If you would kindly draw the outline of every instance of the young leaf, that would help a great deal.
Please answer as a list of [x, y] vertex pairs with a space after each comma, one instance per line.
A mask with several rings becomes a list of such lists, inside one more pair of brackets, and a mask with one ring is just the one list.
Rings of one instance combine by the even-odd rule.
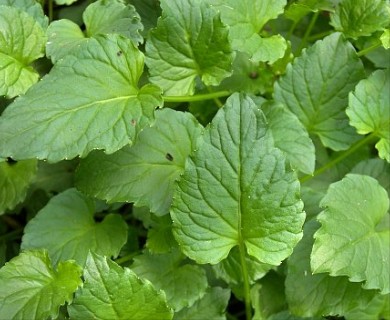
[[390, 29], [386, 29], [381, 36], [380, 39], [382, 43], [382, 46], [386, 49], [390, 49]]
[[322, 226], [314, 235], [315, 240], [311, 256], [311, 266], [314, 273], [329, 272], [331, 276], [348, 276], [351, 282], [365, 281], [364, 288], [369, 289], [379, 289], [383, 295], [390, 292], [390, 276], [388, 272], [390, 265], [390, 233], [388, 208], [389, 210], [389, 199], [385, 190], [380, 186], [376, 180], [370, 177], [353, 174], [349, 174], [342, 180], [331, 185], [320, 205], [326, 209], [317, 216]]
[[294, 173], [286, 166], [284, 156], [279, 149], [274, 148], [272, 136], [267, 128], [264, 116], [251, 99], [235, 93], [217, 114], [206, 132], [198, 150], [187, 161], [185, 171], [175, 190], [171, 213], [174, 235], [184, 253], [199, 263], [210, 263], [215, 264], [226, 258], [233, 247], [238, 246], [242, 257], [246, 253], [264, 263], [277, 265], [291, 253], [292, 249], [301, 237], [301, 228], [306, 215], [302, 210], [303, 204], [299, 199], [299, 183]]
[[198, 300], [202, 298], [206, 291], [208, 284], [206, 275], [204, 270], [198, 266], [190, 264], [184, 264], [183, 261], [184, 256], [177, 249], [171, 253], [156, 255], [145, 252], [141, 255], [134, 258], [134, 262], [130, 267], [139, 277], [147, 279], [152, 282], [156, 289], [160, 289], [164, 291], [167, 297], [168, 304], [176, 311], [192, 306]]
[[344, 315], [349, 312], [364, 309], [379, 293], [375, 290], [364, 290], [360, 283], [352, 283], [344, 276], [332, 277], [325, 273], [315, 274], [313, 275], [310, 268], [310, 255], [314, 241], [313, 236], [314, 232], [318, 229], [319, 225], [315, 220], [312, 220], [305, 225], [304, 233], [304, 237], [296, 247], [292, 255], [288, 261], [288, 269], [286, 281], [286, 295], [290, 309], [293, 313], [302, 317], [306, 317], [332, 315]]
[[212, 287], [207, 290], [205, 295], [200, 299], [195, 302], [191, 307], [183, 309], [175, 313], [173, 319], [176, 320], [197, 320], [201, 319], [216, 320], [226, 320], [225, 312], [230, 296], [230, 290], [217, 287]]
[[31, 16], [20, 9], [8, 6], [4, 6], [0, 4], [0, 96], [4, 95], [8, 98], [12, 98], [18, 95], [24, 94], [28, 88], [38, 81], [39, 74], [29, 65], [35, 60], [44, 55], [44, 47], [46, 40], [45, 33], [40, 24]]
[[330, 24], [335, 27], [336, 30], [344, 33], [347, 37], [356, 39], [362, 36], [368, 36], [377, 31], [385, 30], [383, 29], [389, 25], [390, 17], [390, 6], [388, 1], [378, 0], [366, 0], [362, 1], [348, 0], [344, 0], [339, 2], [334, 13], [331, 16]]
[[[141, 129], [153, 119], [154, 109], [162, 104], [159, 88], [147, 84], [139, 90], [137, 83], [143, 71], [143, 54], [134, 47], [130, 40], [117, 35], [109, 35], [89, 39], [75, 54], [69, 55], [55, 65], [51, 72], [23, 96], [19, 98], [5, 110], [0, 120], [0, 144], [1, 156], [22, 159], [30, 158], [47, 159], [53, 162], [78, 156], [84, 156], [93, 149], [104, 149], [108, 153], [113, 153], [133, 140]], [[109, 73], [109, 79], [101, 77]], [[124, 53], [118, 56], [118, 52]]]
[[75, 260], [80, 265], [84, 266], [89, 250], [100, 254], [110, 256], [117, 256], [127, 239], [127, 225], [119, 215], [115, 214], [108, 214], [101, 223], [96, 223], [93, 218], [95, 207], [94, 201], [88, 198], [73, 188], [66, 191], [52, 198], [49, 202], [25, 227], [22, 242], [22, 249], [42, 248], [46, 248], [54, 264], [69, 259]]
[[127, 268], [122, 268], [117, 264], [98, 255], [90, 253], [88, 256], [83, 276], [85, 280], [84, 286], [77, 291], [72, 305], [68, 306], [68, 311], [71, 319], [89, 319], [96, 318], [104, 320], [119, 319], [145, 320], [156, 319], [172, 319], [173, 313], [166, 304], [165, 294], [161, 291], [157, 291], [149, 281], [141, 280], [134, 272]]
[[385, 70], [378, 70], [374, 72], [366, 79], [359, 82], [354, 91], [349, 94], [349, 106], [346, 111], [350, 119], [351, 126], [354, 126], [359, 134], [363, 134], [372, 133], [380, 139], [376, 146], [379, 152], [380, 157], [390, 162], [390, 101], [389, 97], [390, 77], [390, 69]]
[[348, 102], [348, 93], [353, 89], [360, 79], [364, 77], [364, 71], [363, 66], [351, 44], [346, 41], [340, 33], [335, 33], [317, 42], [294, 61], [292, 65], [288, 66], [285, 76], [275, 83], [274, 97], [276, 101], [284, 103], [290, 111], [294, 113], [304, 125], [309, 133], [318, 135], [324, 145], [335, 150], [342, 150], [347, 148], [358, 139], [353, 128], [349, 126], [348, 119], [345, 112]]
[[78, 187], [86, 193], [105, 200], [119, 202], [125, 201], [134, 202], [138, 206], [148, 206], [152, 212], [158, 215], [164, 215], [168, 213], [172, 198], [174, 181], [178, 179], [180, 175], [184, 170], [184, 165], [187, 157], [195, 147], [196, 141], [202, 132], [202, 128], [192, 114], [179, 112], [169, 109], [165, 109], [155, 113], [156, 121], [152, 127], [145, 128], [140, 134], [136, 143], [131, 147], [126, 147], [111, 155], [106, 155], [100, 152], [93, 153], [81, 162], [76, 178]]
[[37, 169], [37, 160], [27, 160], [14, 163], [13, 160], [0, 159], [0, 215], [4, 213], [7, 209], [11, 209], [25, 198], [27, 189], [35, 176]]
[[35, 19], [41, 26], [44, 29], [46, 29], [48, 25], [48, 17], [45, 16], [43, 9], [41, 4], [35, 0], [0, 0], [0, 6], [3, 5], [12, 7], [17, 8], [25, 12]]
[[267, 119], [269, 127], [273, 136], [275, 146], [282, 150], [286, 154], [286, 158], [290, 161], [292, 167], [308, 174], [313, 173], [315, 166], [315, 150], [314, 145], [307, 132], [305, 127], [301, 124], [295, 115], [282, 105], [274, 103], [275, 104], [266, 104], [261, 107]]
[[229, 35], [231, 39], [233, 49], [238, 51], [245, 52], [250, 55], [251, 59], [255, 61], [263, 61], [272, 63], [283, 57], [284, 53], [287, 48], [287, 44], [285, 40], [281, 35], [277, 35], [266, 38], [262, 38], [259, 33], [266, 23], [270, 20], [275, 18], [284, 11], [283, 9], [286, 4], [286, 0], [243, 0], [239, 1], [233, 0], [210, 0], [209, 2], [217, 9], [221, 12], [222, 21], [230, 27], [230, 31]]
[[206, 85], [218, 85], [223, 79], [231, 74], [231, 67], [233, 56], [228, 37], [228, 28], [220, 20], [219, 15], [203, 1], [193, 0], [161, 0], [161, 6], [163, 11], [156, 28], [150, 32], [146, 47], [146, 63], [149, 68], [150, 80], [160, 86], [166, 95], [186, 95], [194, 93], [196, 77], [200, 77]]
[[89, 5], [83, 13], [83, 19], [86, 28], [85, 35], [77, 24], [71, 21], [66, 19], [55, 21], [51, 23], [47, 31], [49, 40], [47, 44], [47, 55], [55, 62], [73, 52], [82, 42], [86, 41], [88, 37], [92, 37], [101, 34], [119, 34], [132, 40], [136, 47], [143, 39], [139, 32], [143, 27], [138, 14], [132, 5], [127, 5], [118, 0], [113, 0], [109, 1], [99, 0]]
[[0, 319], [38, 319], [57, 318], [59, 307], [66, 302], [70, 303], [77, 288], [82, 282], [80, 278], [82, 273], [82, 269], [72, 261], [61, 262], [57, 267], [57, 270], [53, 270], [50, 260], [46, 251], [27, 251], [21, 253], [3, 266], [0, 270]]

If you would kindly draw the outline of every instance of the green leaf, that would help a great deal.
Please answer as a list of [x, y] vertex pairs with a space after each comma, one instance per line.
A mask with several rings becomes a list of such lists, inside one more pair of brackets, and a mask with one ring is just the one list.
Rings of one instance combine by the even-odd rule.
[[[5, 157], [10, 156], [14, 159], [39, 158], [55, 162], [64, 159], [74, 158], [78, 155], [84, 156], [93, 149], [104, 149], [108, 153], [113, 153], [133, 140], [141, 129], [152, 122], [154, 109], [162, 104], [159, 88], [147, 84], [139, 90], [137, 83], [143, 71], [143, 55], [129, 40], [117, 35], [108, 35], [90, 39], [73, 55], [69, 55], [55, 65], [51, 72], [23, 96], [19, 98], [5, 110], [0, 120], [0, 145], [1, 155]], [[101, 76], [109, 74], [109, 80]]]
[[285, 40], [281, 35], [277, 35], [266, 38], [262, 38], [259, 33], [268, 21], [275, 18], [284, 11], [283, 9], [286, 4], [286, 0], [243, 0], [239, 1], [233, 0], [210, 0], [209, 2], [217, 9], [221, 12], [222, 21], [230, 27], [229, 35], [232, 42], [233, 49], [238, 51], [245, 52], [250, 55], [251, 59], [255, 61], [262, 61], [272, 63], [283, 57], [284, 53], [287, 48], [287, 44]]
[[345, 110], [348, 104], [348, 94], [364, 76], [364, 68], [351, 44], [344, 39], [341, 34], [335, 33], [319, 41], [318, 41], [287, 67], [286, 75], [275, 83], [274, 97], [276, 101], [284, 103], [298, 118], [304, 125], [309, 133], [318, 135], [323, 145], [337, 151], [346, 149], [359, 138], [349, 125]]
[[57, 318], [59, 307], [66, 302], [70, 303], [77, 288], [82, 282], [80, 278], [82, 273], [82, 269], [72, 261], [61, 262], [57, 267], [57, 270], [53, 270], [50, 260], [46, 251], [27, 251], [20, 254], [7, 263], [0, 270], [0, 319], [38, 319]]
[[311, 266], [314, 273], [329, 272], [331, 276], [348, 276], [351, 282], [358, 282], [365, 281], [364, 288], [369, 289], [379, 289], [383, 295], [390, 292], [390, 276], [388, 272], [390, 265], [390, 233], [388, 208], [389, 210], [389, 199], [386, 192], [374, 178], [353, 174], [349, 174], [342, 180], [331, 185], [320, 205], [326, 209], [317, 216], [322, 226], [314, 236], [315, 240], [311, 257]]
[[84, 160], [82, 160], [77, 173], [77, 186], [86, 193], [111, 202], [135, 202], [136, 206], [148, 206], [151, 211], [159, 215], [166, 215], [169, 211], [175, 182], [183, 172], [186, 159], [195, 147], [196, 141], [202, 132], [202, 128], [194, 117], [188, 113], [183, 113], [169, 109], [165, 109], [155, 113], [156, 121], [152, 127], [145, 128], [140, 134], [138, 139], [134, 146], [124, 148], [114, 154], [108, 156], [100, 152], [93, 153]]
[[34, 218], [29, 221], [24, 230], [24, 235], [22, 239], [22, 249], [43, 248], [47, 249], [54, 265], [63, 260], [73, 259], [82, 266], [85, 264], [89, 250], [103, 255], [116, 257], [119, 253], [121, 248], [127, 241], [127, 225], [119, 215], [115, 214], [108, 214], [101, 223], [96, 223], [93, 218], [95, 210], [95, 205], [93, 200], [88, 198], [73, 188], [66, 191], [52, 198], [49, 202]]
[[274, 104], [266, 104], [261, 107], [267, 119], [269, 127], [273, 135], [275, 146], [281, 150], [286, 154], [286, 158], [290, 161], [292, 167], [308, 174], [313, 173], [315, 166], [315, 150], [314, 145], [307, 132], [305, 127], [301, 124], [295, 115], [284, 106], [280, 104], [272, 103]]
[[4, 213], [7, 209], [11, 209], [25, 198], [28, 188], [35, 176], [37, 169], [37, 160], [27, 160], [14, 163], [12, 160], [0, 159], [0, 215]]
[[48, 22], [48, 17], [46, 17], [43, 10], [42, 5], [35, 0], [0, 0], [0, 6], [3, 5], [12, 7], [17, 8], [25, 12], [35, 19], [40, 24], [43, 29], [46, 29], [48, 25], [49, 21]]
[[245, 252], [264, 263], [277, 265], [291, 253], [292, 249], [301, 237], [301, 228], [306, 215], [302, 211], [303, 204], [299, 199], [299, 183], [294, 173], [286, 165], [282, 152], [274, 147], [272, 136], [267, 128], [264, 116], [251, 99], [242, 95], [234, 94], [227, 101], [224, 107], [219, 111], [206, 131], [198, 149], [187, 162], [184, 174], [177, 186], [171, 210], [174, 235], [184, 253], [199, 263], [210, 263], [215, 264], [226, 258], [233, 247], [239, 246], [241, 257]]
[[350, 312], [363, 309], [379, 294], [376, 290], [364, 290], [360, 283], [352, 283], [344, 276], [332, 277], [325, 273], [316, 274], [312, 275], [310, 267], [310, 255], [313, 245], [313, 235], [320, 225], [314, 220], [312, 220], [305, 225], [304, 236], [300, 243], [296, 247], [292, 255], [288, 261], [288, 269], [286, 281], [286, 294], [290, 311], [296, 315], [303, 317], [334, 315], [344, 315]]
[[144, 27], [144, 29], [140, 31], [142, 35], [146, 37], [150, 29], [156, 27], [158, 18], [161, 16], [161, 8], [158, 1], [152, 0], [128, 0], [136, 9], [141, 18], [142, 23]]
[[311, 12], [316, 12], [320, 10], [333, 11], [332, 6], [332, 1], [328, 0], [298, 0], [290, 3], [288, 7], [284, 13], [285, 17], [292, 20], [296, 23], [298, 22], [305, 16]]
[[226, 320], [225, 312], [230, 296], [230, 290], [217, 287], [212, 287], [207, 290], [205, 295], [201, 299], [196, 301], [191, 307], [183, 309], [175, 314], [173, 320], [197, 320], [201, 319], [218, 320]]
[[44, 47], [46, 40], [45, 33], [41, 26], [33, 17], [17, 8], [0, 5], [0, 96], [5, 95], [8, 99], [25, 93], [29, 87], [38, 81], [39, 75], [30, 65], [34, 60], [44, 56]]
[[79, 0], [54, 0], [57, 5], [70, 5]]
[[190, 264], [185, 264], [183, 260], [184, 256], [177, 249], [171, 253], [156, 255], [146, 252], [134, 258], [134, 262], [130, 267], [139, 277], [147, 279], [152, 282], [155, 287], [164, 291], [167, 297], [168, 304], [176, 311], [192, 306], [198, 299], [202, 298], [206, 291], [208, 284], [206, 275], [204, 270], [198, 266]]
[[390, 17], [390, 6], [388, 1], [378, 0], [366, 0], [362, 1], [348, 0], [342, 0], [336, 7], [335, 12], [331, 15], [331, 19], [330, 23], [336, 30], [344, 33], [346, 37], [356, 39], [362, 36], [368, 36], [377, 31], [382, 31], [385, 27], [389, 25]]
[[225, 78], [230, 75], [233, 56], [228, 37], [228, 28], [220, 20], [219, 15], [203, 1], [191, 0], [161, 0], [162, 16], [158, 21], [157, 27], [151, 31], [146, 43], [146, 63], [149, 67], [150, 81], [160, 86], [166, 95], [190, 95], [194, 93], [196, 78], [200, 77], [205, 85], [217, 85]]
[[166, 216], [160, 217], [152, 216], [153, 220], [153, 224], [152, 228], [148, 230], [147, 238], [145, 246], [147, 247], [152, 254], [166, 253], [171, 251], [172, 249], [177, 247], [177, 244], [173, 236], [172, 231], [172, 222], [169, 215], [164, 215]]
[[105, 34], [119, 34], [132, 40], [133, 43], [136, 47], [143, 39], [139, 32], [143, 27], [140, 21], [140, 17], [132, 5], [127, 5], [118, 0], [104, 1], [106, 0], [99, 0], [89, 5], [83, 13], [83, 19], [86, 29], [84, 34], [78, 25], [71, 21], [65, 19], [52, 22], [47, 31], [49, 40], [46, 47], [48, 56], [55, 62], [69, 54], [75, 51], [76, 48], [90, 37]]
[[84, 286], [77, 291], [72, 305], [68, 306], [68, 311], [71, 319], [105, 319], [109, 320], [116, 319], [148, 320], [153, 319], [172, 319], [173, 313], [166, 304], [165, 294], [161, 291], [157, 291], [150, 282], [140, 279], [134, 272], [127, 268], [122, 268], [114, 262], [95, 254], [89, 253], [83, 277], [85, 278]]
[[380, 39], [384, 48], [386, 49], [390, 49], [390, 29], [386, 29], [381, 36]]
[[346, 112], [350, 119], [351, 126], [354, 126], [359, 134], [363, 134], [372, 133], [380, 139], [376, 146], [379, 152], [380, 157], [390, 162], [390, 101], [389, 97], [390, 77], [390, 69], [385, 70], [378, 70], [372, 73], [368, 79], [363, 80], [356, 86], [355, 91], [350, 93], [349, 98], [349, 106]]

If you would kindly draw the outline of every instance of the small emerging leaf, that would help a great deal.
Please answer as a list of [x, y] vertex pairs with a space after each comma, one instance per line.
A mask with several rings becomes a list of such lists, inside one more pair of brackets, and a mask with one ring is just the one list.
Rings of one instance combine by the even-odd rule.
[[46, 251], [27, 251], [20, 254], [7, 263], [0, 270], [0, 319], [39, 319], [56, 318], [59, 311], [59, 307], [66, 302], [70, 303], [77, 288], [82, 282], [80, 278], [82, 273], [82, 269], [72, 261], [61, 262], [57, 267], [57, 270], [53, 270], [50, 260]]

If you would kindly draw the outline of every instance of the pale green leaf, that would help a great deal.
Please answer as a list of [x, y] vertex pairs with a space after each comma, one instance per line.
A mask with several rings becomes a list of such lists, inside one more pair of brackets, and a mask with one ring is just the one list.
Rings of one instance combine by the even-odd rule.
[[225, 78], [230, 75], [233, 56], [228, 37], [228, 28], [220, 20], [219, 14], [203, 1], [193, 0], [161, 0], [162, 16], [158, 21], [157, 27], [151, 31], [146, 43], [146, 63], [149, 67], [150, 81], [160, 86], [166, 95], [184, 95], [193, 94], [195, 89], [195, 82], [198, 77], [207, 85], [217, 85]]
[[184, 253], [199, 263], [210, 263], [215, 264], [226, 258], [233, 247], [240, 246], [240, 255], [245, 254], [244, 250], [251, 256], [263, 263], [277, 265], [291, 253], [292, 249], [301, 237], [301, 228], [306, 215], [302, 210], [303, 204], [299, 199], [299, 183], [296, 176], [286, 165], [284, 156], [281, 151], [273, 146], [272, 136], [267, 127], [264, 115], [251, 99], [242, 95], [234, 94], [219, 111], [205, 133], [198, 150], [194, 152], [187, 162], [184, 174], [177, 185], [171, 210], [174, 235]]
[[52, 198], [49, 202], [34, 218], [29, 221], [24, 230], [24, 235], [22, 239], [22, 249], [43, 248], [47, 249], [54, 265], [61, 261], [71, 259], [84, 266], [89, 250], [103, 255], [116, 257], [127, 240], [127, 225], [119, 215], [115, 214], [108, 214], [101, 223], [96, 223], [93, 218], [95, 210], [95, 205], [93, 200], [88, 198], [73, 188], [68, 190]]
[[[19, 98], [5, 110], [0, 119], [0, 145], [1, 155], [5, 157], [10, 156], [14, 159], [38, 158], [53, 161], [72, 158], [78, 155], [84, 156], [93, 149], [104, 149], [108, 153], [113, 153], [133, 140], [141, 129], [153, 121], [155, 108], [162, 104], [159, 87], [147, 85], [139, 89], [137, 83], [143, 71], [143, 56], [130, 40], [117, 35], [108, 35], [90, 39], [73, 54], [69, 55], [57, 63], [49, 74], [29, 90], [27, 94]], [[109, 78], [101, 76], [109, 74]]]
[[230, 27], [229, 35], [232, 42], [233, 49], [238, 51], [245, 52], [250, 55], [252, 60], [268, 62], [272, 63], [283, 57], [284, 53], [287, 48], [287, 44], [284, 38], [280, 35], [276, 35], [269, 38], [262, 38], [259, 33], [268, 21], [275, 18], [284, 11], [283, 9], [286, 4], [286, 0], [243, 0], [239, 1], [233, 0], [208, 0], [212, 5], [221, 12], [222, 21]]
[[40, 75], [29, 65], [35, 60], [44, 55], [44, 47], [46, 40], [45, 33], [41, 26], [33, 17], [17, 8], [0, 5], [0, 96], [4, 95], [8, 98], [12, 98], [18, 95], [23, 94], [37, 81]]
[[343, 315], [350, 312], [363, 309], [378, 295], [378, 291], [374, 290], [364, 290], [360, 283], [352, 283], [344, 276], [332, 277], [325, 273], [316, 274], [312, 275], [310, 264], [310, 255], [314, 241], [313, 236], [314, 232], [318, 229], [319, 224], [313, 220], [306, 224], [304, 232], [304, 236], [300, 243], [296, 246], [292, 255], [288, 261], [288, 269], [286, 281], [286, 294], [289, 307], [292, 313], [303, 317], [333, 315]]
[[282, 150], [286, 154], [286, 158], [289, 160], [292, 167], [308, 174], [313, 173], [315, 166], [315, 150], [314, 145], [307, 132], [305, 127], [301, 124], [295, 115], [284, 106], [280, 104], [272, 103], [274, 104], [266, 104], [261, 107], [266, 117], [274, 139], [275, 146]]
[[335, 11], [331, 16], [330, 24], [338, 31], [343, 32], [347, 37], [355, 39], [362, 36], [368, 36], [377, 31], [385, 30], [383, 29], [390, 24], [390, 5], [388, 1], [380, 0], [363, 0], [359, 1], [353, 0], [342, 0], [336, 7]]
[[46, 29], [48, 25], [48, 17], [46, 17], [43, 10], [42, 5], [35, 0], [0, 0], [0, 6], [3, 5], [12, 7], [20, 9], [24, 11], [35, 19], [40, 24], [43, 29]]
[[386, 49], [390, 49], [390, 29], [386, 29], [382, 35], [381, 35], [380, 39], [384, 48]]
[[372, 133], [380, 139], [376, 146], [379, 152], [380, 157], [390, 162], [390, 101], [389, 97], [390, 79], [390, 69], [385, 70], [378, 70], [371, 74], [368, 79], [363, 80], [359, 82], [354, 91], [349, 94], [349, 106], [346, 111], [350, 119], [351, 126], [354, 126], [359, 134], [363, 134]]
[[48, 56], [55, 62], [73, 52], [81, 43], [86, 41], [90, 37], [105, 34], [119, 34], [132, 40], [135, 46], [144, 40], [138, 32], [144, 28], [140, 22], [140, 18], [133, 5], [127, 5], [118, 0], [112, 0], [108, 1], [100, 0], [89, 5], [83, 13], [83, 19], [86, 29], [84, 33], [76, 23], [66, 19], [55, 21], [51, 23], [47, 31], [48, 37], [48, 42], [46, 47]]
[[226, 320], [225, 311], [228, 304], [230, 296], [230, 290], [217, 287], [212, 287], [206, 291], [206, 293], [201, 299], [196, 301], [191, 307], [183, 309], [181, 311], [174, 313], [174, 320], [198, 320], [202, 319], [215, 320]]
[[122, 268], [115, 263], [105, 258], [95, 254], [89, 254], [83, 276], [85, 280], [83, 287], [76, 292], [76, 296], [72, 304], [67, 308], [71, 319], [99, 319], [103, 320], [122, 319], [140, 320], [161, 319], [172, 319], [173, 313], [167, 305], [165, 295], [162, 291], [157, 291], [150, 282], [140, 279], [134, 272], [127, 268]]
[[70, 5], [76, 2], [77, 1], [79, 0], [54, 0], [57, 5]]
[[27, 191], [27, 189], [33, 180], [37, 170], [37, 160], [27, 160], [14, 163], [13, 161], [0, 158], [0, 215], [4, 213], [7, 209], [11, 209], [25, 198]]
[[63, 262], [58, 265], [56, 270], [53, 269], [50, 260], [46, 251], [27, 251], [21, 253], [3, 266], [0, 270], [0, 319], [41, 319], [54, 318], [58, 315], [59, 307], [66, 302], [71, 302], [75, 291], [82, 282], [80, 278], [82, 273], [82, 269], [72, 261]]
[[191, 114], [175, 111], [171, 109], [164, 109], [155, 113], [156, 121], [152, 127], [145, 128], [140, 134], [137, 141], [132, 147], [128, 146], [111, 155], [106, 155], [101, 152], [92, 153], [81, 163], [77, 173], [77, 186], [86, 193], [105, 200], [120, 202], [126, 201], [133, 202], [138, 206], [148, 206], [151, 211], [159, 215], [166, 215], [169, 211], [175, 182], [183, 172], [186, 159], [195, 147], [196, 141], [202, 132], [202, 127]]
[[320, 205], [326, 209], [317, 216], [322, 226], [315, 234], [315, 240], [311, 256], [311, 266], [314, 273], [328, 272], [332, 276], [348, 276], [350, 282], [364, 282], [364, 289], [379, 289], [383, 295], [390, 292], [390, 275], [388, 271], [390, 267], [390, 253], [389, 200], [386, 192], [375, 179], [364, 175], [349, 174], [342, 180], [331, 185]]
[[330, 0], [295, 0], [297, 1], [292, 1], [286, 9], [284, 13], [285, 17], [294, 21], [294, 22], [298, 22], [305, 16], [311, 12], [316, 12], [320, 10], [333, 11], [332, 4]]
[[302, 53], [301, 57], [296, 58], [294, 62], [287, 67], [286, 74], [275, 83], [274, 97], [277, 102], [281, 102], [287, 106], [289, 110], [293, 112], [304, 125], [309, 133], [318, 135], [323, 145], [337, 151], [346, 149], [358, 139], [354, 129], [350, 126], [345, 110], [348, 104], [348, 94], [364, 76], [364, 68], [351, 44], [344, 39], [340, 33], [335, 33], [319, 41]]
[[179, 251], [175, 250], [170, 253], [154, 255], [146, 252], [134, 258], [134, 262], [130, 267], [139, 277], [147, 279], [152, 282], [156, 289], [160, 289], [164, 291], [166, 295], [168, 303], [176, 312], [186, 307], [190, 307], [205, 294], [208, 284], [205, 272], [201, 267], [183, 262], [184, 257]]

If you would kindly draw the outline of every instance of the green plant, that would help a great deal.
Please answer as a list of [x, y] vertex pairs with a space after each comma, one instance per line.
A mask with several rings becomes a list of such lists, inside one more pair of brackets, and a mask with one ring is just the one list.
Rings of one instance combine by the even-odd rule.
[[389, 268], [390, 260], [389, 195], [390, 129], [389, 2], [380, 0], [277, 0], [139, 0], [125, 1], [49, 0], [0, 0], [0, 137], [0, 319], [253, 319], [318, 319], [329, 316], [333, 319], [389, 319]]

